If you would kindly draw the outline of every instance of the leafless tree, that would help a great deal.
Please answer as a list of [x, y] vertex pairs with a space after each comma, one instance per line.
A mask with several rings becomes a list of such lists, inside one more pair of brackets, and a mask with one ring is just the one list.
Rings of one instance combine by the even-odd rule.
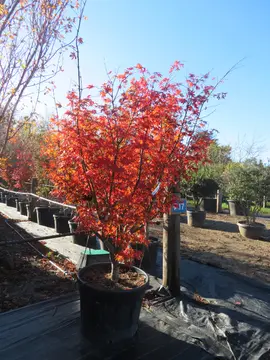
[[[54, 85], [53, 79], [58, 72], [63, 71], [61, 64], [62, 55], [76, 40], [76, 29], [82, 15], [80, 1], [75, 0], [0, 0], [0, 130], [0, 158], [3, 157], [8, 141], [13, 137], [24, 123], [15, 121], [15, 115], [25, 107], [27, 103], [32, 105], [33, 114], [41, 92], [49, 93]], [[75, 35], [72, 34], [75, 27]]]

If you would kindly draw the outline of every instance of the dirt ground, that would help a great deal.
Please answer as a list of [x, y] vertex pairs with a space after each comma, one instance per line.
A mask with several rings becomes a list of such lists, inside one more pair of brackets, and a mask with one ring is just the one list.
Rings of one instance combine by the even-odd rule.
[[[208, 214], [204, 228], [196, 228], [188, 227], [185, 216], [181, 217], [181, 256], [214, 266], [239, 274], [265, 282], [270, 284], [270, 240], [251, 240], [241, 237], [238, 231], [237, 221], [241, 218], [233, 218], [226, 214]], [[55, 253], [45, 259], [38, 255], [27, 243], [5, 247], [0, 247], [0, 313], [69, 292], [75, 291], [73, 276], [76, 270], [73, 264]], [[0, 241], [20, 240], [20, 236], [15, 233], [6, 225], [4, 217], [0, 216]], [[162, 240], [162, 225], [153, 225], [150, 230], [150, 234]], [[266, 219], [259, 218], [258, 221], [266, 224], [265, 239], [270, 239], [270, 218]], [[54, 261], [57, 265], [73, 274], [66, 276], [50, 264], [49, 259]], [[44, 246], [35, 244], [41, 252], [48, 255], [48, 249]]]
[[[203, 228], [188, 227], [185, 216], [181, 217], [181, 253], [184, 257], [195, 260], [199, 262], [215, 266], [239, 274], [262, 281], [266, 283], [270, 283], [270, 239], [270, 219], [263, 218], [257, 219], [257, 221], [266, 224], [266, 230], [264, 236], [265, 240], [251, 240], [244, 238], [240, 235], [238, 230], [237, 221], [241, 220], [241, 217], [235, 218], [225, 214], [207, 214], [207, 218]], [[151, 235], [155, 236], [162, 240], [162, 226], [153, 225], [150, 230]]]
[[[32, 247], [27, 244], [14, 244], [6, 246], [0, 246], [0, 313], [44, 300], [67, 293], [75, 291], [75, 284], [73, 280], [76, 270], [74, 265], [69, 261], [65, 259], [58, 254], [50, 252], [43, 244], [34, 243], [35, 248], [49, 257], [44, 258], [35, 251]], [[22, 240], [21, 237], [8, 227], [3, 216], [0, 215], [0, 241], [13, 241]], [[50, 260], [69, 273], [66, 275], [51, 264]], [[13, 221], [11, 226], [16, 227], [16, 225]], [[27, 237], [21, 230], [21, 234]]]

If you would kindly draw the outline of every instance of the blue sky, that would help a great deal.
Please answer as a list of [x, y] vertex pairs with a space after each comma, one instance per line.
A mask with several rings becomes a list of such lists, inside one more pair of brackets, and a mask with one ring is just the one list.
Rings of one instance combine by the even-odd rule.
[[[270, 143], [269, 139], [270, 121], [269, 109], [270, 91], [270, 0], [264, 0], [138, 0], [88, 0], [85, 14], [89, 19], [83, 23], [81, 33], [84, 43], [81, 48], [81, 65], [84, 84], [100, 84], [106, 80], [105, 63], [108, 69], [118, 69], [122, 70], [139, 62], [151, 71], [158, 71], [165, 74], [175, 59], [184, 63], [183, 77], [190, 72], [198, 74], [212, 71], [213, 76], [220, 77], [233, 65], [244, 58], [240, 65], [229, 76], [219, 91], [228, 92], [227, 99], [219, 103], [214, 114], [208, 118], [209, 126], [219, 131], [218, 137], [221, 143], [234, 145], [244, 142], [250, 144], [254, 142], [263, 147], [261, 158], [265, 161], [270, 155]], [[64, 63], [65, 71], [56, 81], [57, 85], [56, 95], [59, 101], [63, 101], [64, 95], [71, 88], [76, 76], [75, 64], [67, 56]], [[52, 111], [48, 101], [47, 114]]]

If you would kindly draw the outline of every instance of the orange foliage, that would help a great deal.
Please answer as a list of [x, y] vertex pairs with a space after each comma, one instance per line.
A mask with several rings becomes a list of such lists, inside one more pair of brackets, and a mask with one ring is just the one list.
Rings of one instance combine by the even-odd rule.
[[[140, 64], [132, 68], [128, 68], [123, 74], [111, 76], [109, 81], [102, 85], [99, 101], [90, 95], [80, 100], [75, 91], [68, 93], [69, 109], [62, 119], [53, 118], [50, 137], [47, 143], [47, 153], [50, 158], [49, 175], [57, 190], [57, 195], [65, 198], [67, 202], [77, 204], [78, 218], [83, 228], [93, 230], [104, 240], [110, 244], [109, 249], [118, 261], [126, 260], [139, 255], [129, 246], [133, 243], [146, 243], [144, 224], [164, 212], [168, 211], [171, 205], [171, 189], [181, 178], [185, 178], [190, 169], [196, 169], [197, 164], [205, 159], [210, 141], [210, 132], [200, 130], [206, 124], [200, 117], [201, 111], [216, 87], [204, 85], [207, 77], [191, 77], [189, 88], [173, 81], [172, 77], [182, 66], [178, 61], [170, 68], [170, 78], [164, 78], [158, 73], [151, 74]], [[158, 193], [152, 193], [159, 184]]]

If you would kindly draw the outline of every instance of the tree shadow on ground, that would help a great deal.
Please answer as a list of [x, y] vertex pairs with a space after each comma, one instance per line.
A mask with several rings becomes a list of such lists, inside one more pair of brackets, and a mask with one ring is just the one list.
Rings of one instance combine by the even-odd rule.
[[206, 219], [203, 228], [208, 228], [206, 229], [221, 231], [223, 232], [238, 233], [239, 231], [238, 225], [234, 223], [221, 221], [216, 220]]
[[[0, 267], [0, 313], [10, 310], [19, 308], [27, 305], [32, 304], [68, 293], [76, 290], [74, 281], [64, 275], [55, 269], [55, 274], [53, 269], [47, 270], [45, 268], [49, 268], [49, 264], [44, 264], [44, 268], [42, 269], [27, 260], [20, 260], [18, 265], [16, 259], [14, 261], [15, 265], [13, 269], [7, 269], [3, 267]], [[26, 256], [25, 252], [22, 257]]]
[[[165, 359], [186, 360], [198, 359], [209, 360], [216, 358], [194, 344], [190, 344], [185, 341], [178, 339], [176, 336], [177, 331], [172, 326], [168, 327], [168, 325], [159, 321], [152, 316], [146, 322], [143, 318], [140, 322], [138, 334], [134, 343], [121, 351], [116, 351], [113, 355], [111, 350], [107, 351], [108, 358], [103, 355], [103, 359], [118, 360], [127, 360], [125, 359], [135, 360], [143, 358], [149, 360], [161, 360]], [[160, 328], [160, 331], [152, 326], [152, 323]]]
[[[190, 255], [184, 257], [186, 258], [202, 264], [211, 266], [211, 267], [220, 269], [225, 270], [233, 275], [242, 276], [242, 280], [249, 280], [253, 281], [255, 278], [262, 282], [266, 284], [269, 278], [269, 267], [261, 264], [249, 263], [244, 262], [235, 258], [227, 257], [209, 252], [202, 252], [189, 250]], [[255, 252], [255, 255], [249, 255], [250, 260], [252, 258], [259, 259]], [[261, 260], [269, 260], [266, 256], [265, 258], [261, 258]], [[239, 275], [244, 274], [246, 275]]]
[[[194, 267], [203, 269], [206, 265], [206, 270], [213, 271], [213, 273], [221, 271], [225, 271], [228, 277], [240, 278], [240, 282], [246, 282], [251, 285], [260, 287], [269, 286], [269, 267], [258, 263], [250, 265], [249, 263], [245, 263], [235, 258], [228, 257], [208, 252], [202, 252], [189, 249], [189, 253], [182, 256], [181, 259], [181, 264], [186, 261], [193, 263], [194, 261]], [[162, 249], [161, 246], [158, 250], [156, 268], [149, 274], [158, 277], [162, 278]], [[187, 272], [188, 276], [193, 273], [196, 278], [193, 267], [187, 267], [182, 275]], [[255, 253], [250, 255], [250, 257], [259, 258]], [[262, 261], [269, 259], [266, 255], [265, 258], [261, 258]], [[200, 276], [200, 270], [198, 270], [198, 276]]]
[[[214, 230], [219, 231], [233, 233], [239, 233], [239, 229], [237, 223], [233, 223], [228, 221], [224, 221], [212, 219], [206, 219], [203, 226], [200, 228], [203, 229]], [[265, 229], [262, 240], [270, 240], [270, 229]], [[183, 224], [187, 224], [187, 217], [185, 216], [181, 216], [179, 221]], [[258, 217], [256, 221], [256, 222], [260, 222], [260, 218]]]
[[[204, 224], [202, 228], [207, 229], [220, 231], [234, 233], [240, 232], [236, 223], [234, 223], [223, 221], [211, 219], [206, 219]], [[180, 223], [187, 224], [187, 217], [184, 215], [180, 217]]]
[[[207, 335], [207, 326], [212, 327], [211, 319], [220, 319], [222, 327], [222, 321], [226, 319], [226, 326], [230, 326], [230, 331], [226, 332], [227, 337], [237, 358], [240, 354], [246, 345], [251, 346], [252, 339], [262, 341], [269, 332], [269, 318], [270, 304], [269, 291], [270, 287], [242, 275], [237, 274], [199, 262], [183, 258], [181, 258], [181, 266], [180, 270], [181, 280], [181, 285], [189, 291], [183, 290], [181, 297], [167, 301], [163, 308], [167, 311], [170, 319], [174, 319], [180, 329], [182, 325], [181, 314], [193, 324], [197, 324], [203, 330], [206, 325], [205, 334]], [[162, 273], [162, 249], [160, 248], [157, 265], [157, 272], [156, 276], [160, 277]], [[247, 324], [248, 331], [242, 331], [238, 324]], [[209, 303], [204, 303], [196, 298], [195, 293], [201, 299], [205, 299]], [[260, 328], [261, 334], [257, 333]], [[186, 312], [186, 317], [182, 314]], [[225, 314], [229, 318], [224, 318]]]
[[[65, 296], [33, 306], [4, 314], [5, 318], [4, 325], [0, 324], [3, 338], [9, 337], [7, 346], [1, 343], [0, 348], [2, 358], [9, 359], [17, 357], [19, 352], [21, 358], [35, 359], [38, 353], [40, 360], [48, 359], [53, 360], [64, 358], [82, 360], [137, 360], [141, 359], [150, 360], [177, 359], [186, 360], [211, 360], [215, 358], [200, 347], [193, 344], [194, 340], [191, 336], [187, 337], [179, 328], [159, 318], [154, 314], [142, 309], [139, 324], [139, 329], [134, 339], [120, 344], [107, 345], [90, 342], [81, 335], [80, 324], [79, 300], [73, 296]], [[52, 315], [52, 309], [58, 310]], [[40, 348], [44, 350], [39, 353]]]

